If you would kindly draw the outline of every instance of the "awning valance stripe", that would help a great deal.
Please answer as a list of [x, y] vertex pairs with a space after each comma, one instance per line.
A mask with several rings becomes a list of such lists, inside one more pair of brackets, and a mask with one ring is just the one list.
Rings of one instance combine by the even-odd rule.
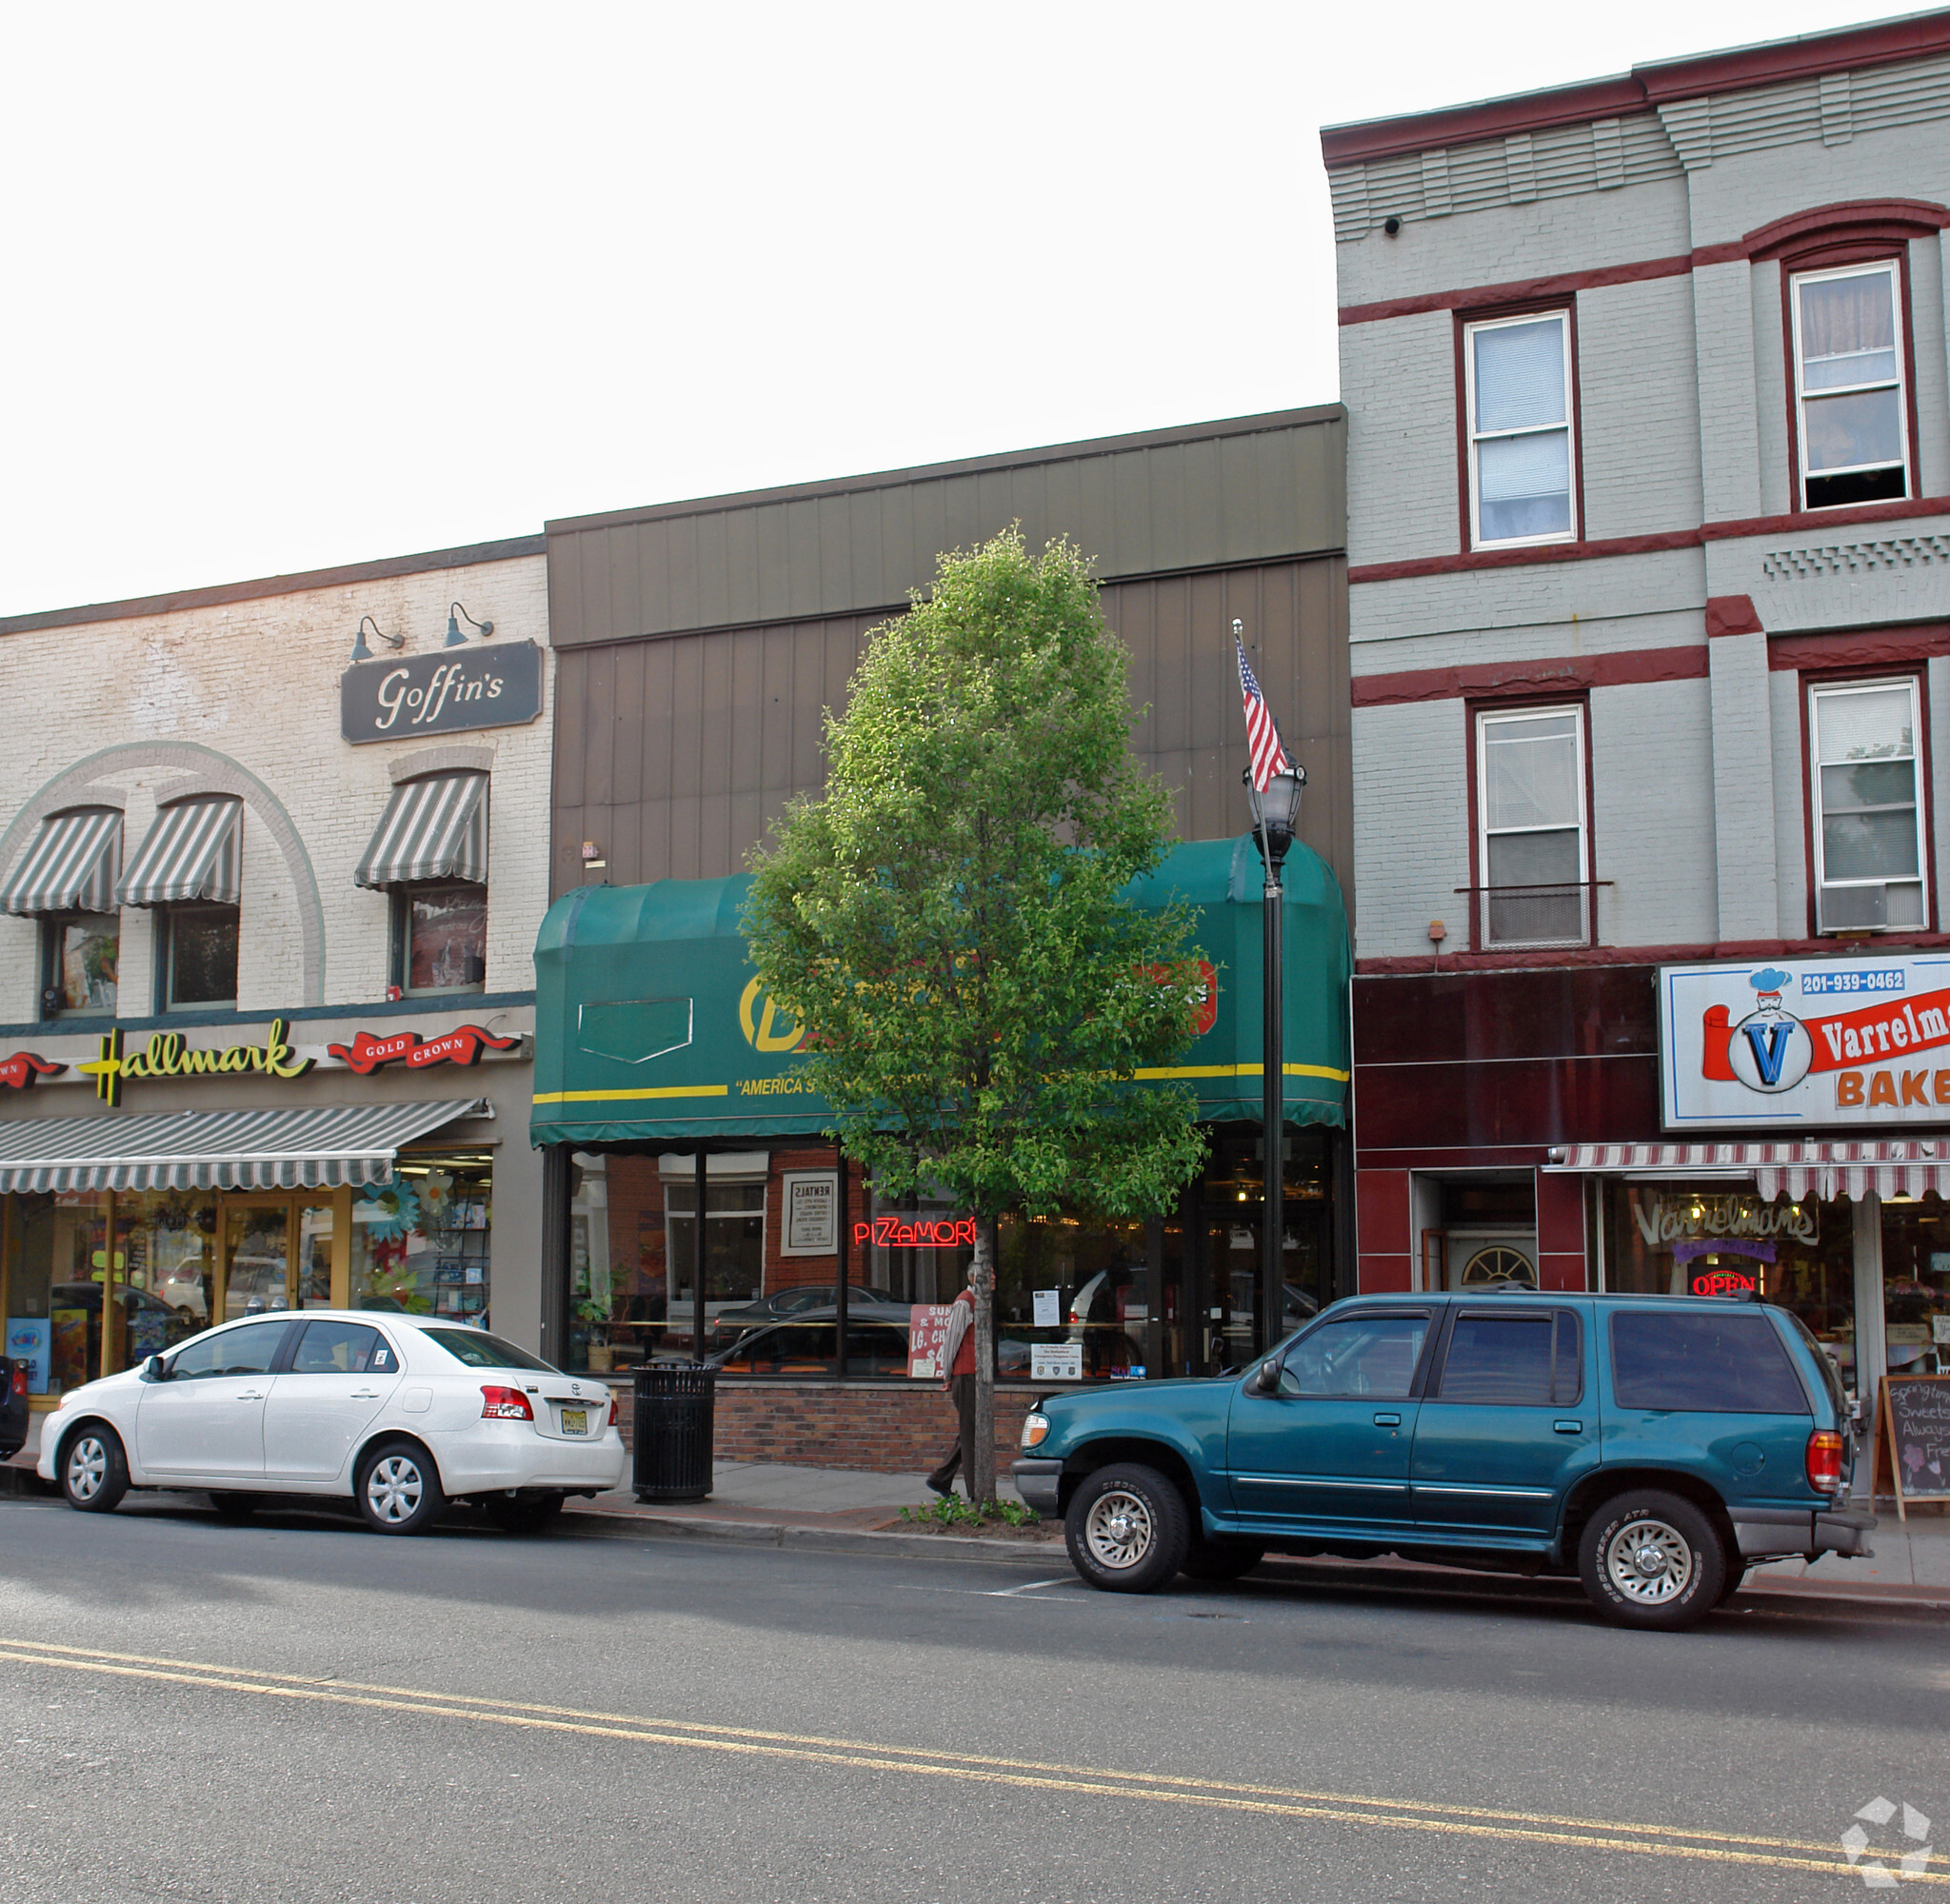
[[115, 887], [120, 869], [123, 815], [110, 808], [89, 808], [55, 815], [44, 821], [32, 843], [0, 892], [0, 910], [21, 916], [77, 911], [107, 913], [116, 909]]
[[234, 905], [240, 897], [239, 866], [242, 803], [233, 797], [214, 797], [182, 802], [162, 807], [132, 861], [117, 893], [121, 903], [147, 906], [198, 899]]
[[1618, 1174], [1627, 1176], [1685, 1176], [1752, 1179], [1759, 1195], [1769, 1201], [1783, 1192], [1798, 1200], [1812, 1194], [1821, 1199], [1868, 1194], [1950, 1197], [1950, 1139], [1868, 1141], [1811, 1141], [1595, 1144], [1566, 1146], [1542, 1167], [1547, 1171]]
[[430, 776], [397, 785], [353, 877], [357, 886], [377, 889], [440, 878], [487, 883], [487, 775], [476, 771]]
[[491, 1108], [484, 1099], [428, 1102], [0, 1121], [0, 1191], [317, 1188], [389, 1180], [398, 1147], [460, 1118], [490, 1116]]

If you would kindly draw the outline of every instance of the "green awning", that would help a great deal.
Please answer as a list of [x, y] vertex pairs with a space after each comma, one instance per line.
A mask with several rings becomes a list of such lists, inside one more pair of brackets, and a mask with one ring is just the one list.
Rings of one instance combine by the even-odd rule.
[[[750, 878], [739, 877], [580, 888], [556, 902], [545, 918], [536, 945], [537, 1017], [531, 1142], [592, 1145], [813, 1134], [831, 1121], [825, 1101], [800, 1088], [800, 1031], [761, 992], [738, 923]], [[1182, 898], [1197, 908], [1196, 941], [1217, 972], [1214, 1020], [1170, 1068], [1138, 1074], [1141, 1081], [1192, 1083], [1203, 1120], [1260, 1121], [1262, 1103], [1262, 873], [1250, 836], [1176, 846], [1156, 875], [1126, 889], [1130, 903], [1162, 905]], [[1343, 1125], [1348, 1078], [1347, 994], [1351, 956], [1344, 905], [1332, 871], [1305, 847], [1295, 845], [1284, 866], [1284, 1110], [1288, 1123]]]

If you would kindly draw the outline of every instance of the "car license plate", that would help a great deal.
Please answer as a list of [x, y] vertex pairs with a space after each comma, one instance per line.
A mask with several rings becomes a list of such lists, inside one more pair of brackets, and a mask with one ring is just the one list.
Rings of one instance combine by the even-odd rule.
[[585, 1436], [588, 1433], [587, 1409], [563, 1407], [561, 1411], [561, 1431], [566, 1436]]

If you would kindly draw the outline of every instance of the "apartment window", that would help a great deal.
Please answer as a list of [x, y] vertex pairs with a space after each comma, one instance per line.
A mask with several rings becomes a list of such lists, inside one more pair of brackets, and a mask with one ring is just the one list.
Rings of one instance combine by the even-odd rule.
[[481, 990], [486, 982], [487, 886], [471, 882], [446, 882], [393, 889], [395, 982], [408, 995]]
[[1477, 717], [1478, 794], [1481, 942], [1488, 946], [1582, 944], [1590, 939], [1583, 709], [1574, 705], [1481, 713]]
[[1810, 509], [1901, 499], [1910, 494], [1907, 402], [1897, 262], [1893, 260], [1793, 276], [1790, 298], [1797, 396], [1800, 469], [1803, 506]]
[[43, 999], [46, 1015], [71, 1013], [113, 1015], [117, 1009], [120, 913], [52, 916], [43, 920]]
[[1471, 323], [1465, 327], [1463, 348], [1472, 545], [1479, 547], [1573, 540], [1576, 534], [1569, 311], [1558, 311]]
[[1815, 686], [1808, 691], [1817, 924], [1821, 932], [1923, 927], [1927, 915], [1918, 742], [1920, 724], [1918, 682], [1909, 679]]
[[200, 903], [157, 908], [162, 1002], [164, 1011], [233, 1007], [236, 1000], [240, 913], [237, 905]]

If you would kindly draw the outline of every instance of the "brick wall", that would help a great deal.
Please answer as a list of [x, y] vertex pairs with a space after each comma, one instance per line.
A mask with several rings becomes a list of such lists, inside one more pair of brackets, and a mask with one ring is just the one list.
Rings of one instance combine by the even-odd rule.
[[[721, 1460], [800, 1464], [909, 1476], [928, 1469], [945, 1452], [956, 1432], [954, 1408], [948, 1398], [932, 1385], [842, 1384], [828, 1380], [749, 1381], [721, 1379], [715, 1391], [715, 1453]], [[1043, 1391], [1005, 1386], [996, 1395], [996, 1458], [1003, 1474], [1019, 1451], [1022, 1421]], [[632, 1438], [632, 1394], [627, 1383], [618, 1383], [619, 1427], [627, 1442]]]

